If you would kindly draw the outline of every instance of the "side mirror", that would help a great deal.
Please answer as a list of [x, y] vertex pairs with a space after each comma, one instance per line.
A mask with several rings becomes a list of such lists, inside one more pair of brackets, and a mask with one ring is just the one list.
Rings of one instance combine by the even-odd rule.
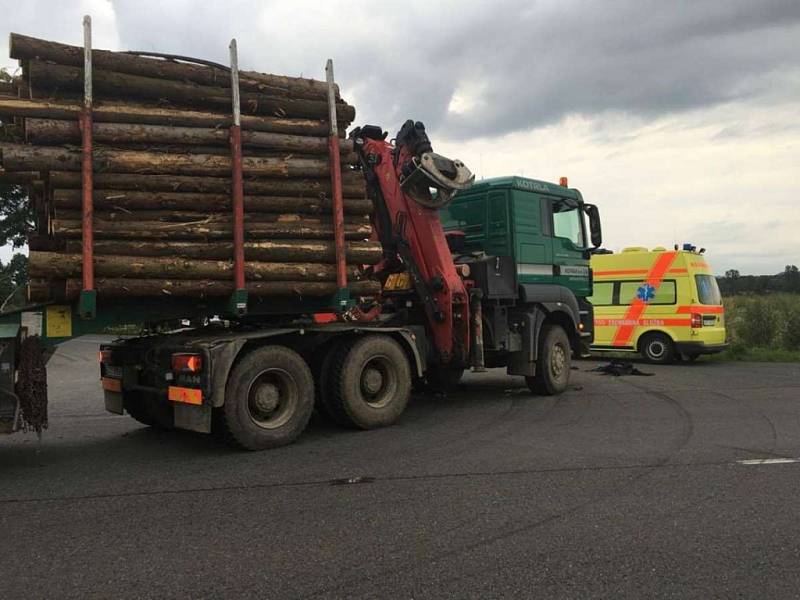
[[599, 248], [602, 244], [602, 231], [599, 210], [596, 205], [588, 204], [584, 204], [584, 210], [589, 219], [589, 222], [591, 234], [591, 241], [594, 248]]

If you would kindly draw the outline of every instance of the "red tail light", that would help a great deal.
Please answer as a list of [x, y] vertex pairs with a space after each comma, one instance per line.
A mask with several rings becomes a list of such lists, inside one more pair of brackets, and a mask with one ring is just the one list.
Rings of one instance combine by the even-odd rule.
[[691, 313], [691, 328], [702, 328], [703, 324], [703, 319], [701, 314], [697, 313]]
[[105, 364], [110, 363], [111, 359], [111, 350], [106, 349], [98, 351], [98, 358], [99, 362]]
[[197, 373], [202, 370], [202, 355], [186, 353], [180, 353], [178, 354], [173, 354], [171, 358], [171, 366], [173, 371]]

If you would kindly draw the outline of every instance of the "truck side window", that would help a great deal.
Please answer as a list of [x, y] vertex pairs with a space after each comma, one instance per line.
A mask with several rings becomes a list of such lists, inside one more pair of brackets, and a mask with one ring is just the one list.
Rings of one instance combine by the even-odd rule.
[[586, 246], [583, 233], [583, 229], [581, 221], [581, 211], [577, 208], [569, 207], [559, 202], [553, 202], [553, 214], [554, 236], [568, 239], [576, 246], [582, 248]]

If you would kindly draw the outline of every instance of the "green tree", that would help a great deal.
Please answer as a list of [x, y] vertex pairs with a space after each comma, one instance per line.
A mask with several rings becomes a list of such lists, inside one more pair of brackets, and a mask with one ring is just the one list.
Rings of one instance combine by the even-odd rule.
[[33, 210], [28, 201], [27, 195], [20, 185], [0, 185], [0, 246], [11, 245], [14, 249], [27, 245], [29, 234], [34, 231], [34, 215]]
[[[34, 229], [34, 213], [32, 208], [29, 204], [25, 189], [18, 185], [0, 184], [0, 246], [10, 245], [15, 249], [26, 245], [30, 234]], [[0, 139], [9, 140], [9, 130], [0, 119]], [[5, 69], [0, 69], [0, 81], [11, 81], [12, 75]]]
[[800, 292], [800, 272], [796, 265], [786, 265], [784, 273], [784, 284], [787, 291], [794, 292]]
[[730, 269], [725, 272], [725, 288], [727, 288], [727, 292], [731, 294], [735, 294], [739, 291], [738, 288], [738, 281], [740, 277], [740, 272], [735, 269]]
[[[20, 253], [15, 253], [7, 264], [0, 263], [0, 306], [2, 306], [10, 296], [24, 287], [28, 281], [28, 260], [26, 256]], [[8, 303], [5, 307], [8, 308]]]

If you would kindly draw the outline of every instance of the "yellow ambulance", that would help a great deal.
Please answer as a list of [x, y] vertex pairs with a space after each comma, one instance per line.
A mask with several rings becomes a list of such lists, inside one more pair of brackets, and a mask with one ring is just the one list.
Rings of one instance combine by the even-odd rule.
[[727, 345], [723, 306], [716, 280], [700, 249], [685, 243], [681, 249], [676, 245], [672, 251], [659, 246], [651, 250], [640, 247], [627, 248], [619, 253], [597, 253], [590, 259], [593, 275], [593, 296], [589, 298], [594, 308], [594, 334], [593, 351], [617, 351], [638, 352], [650, 363], [668, 363], [676, 359], [695, 360], [698, 356], [722, 351]]

